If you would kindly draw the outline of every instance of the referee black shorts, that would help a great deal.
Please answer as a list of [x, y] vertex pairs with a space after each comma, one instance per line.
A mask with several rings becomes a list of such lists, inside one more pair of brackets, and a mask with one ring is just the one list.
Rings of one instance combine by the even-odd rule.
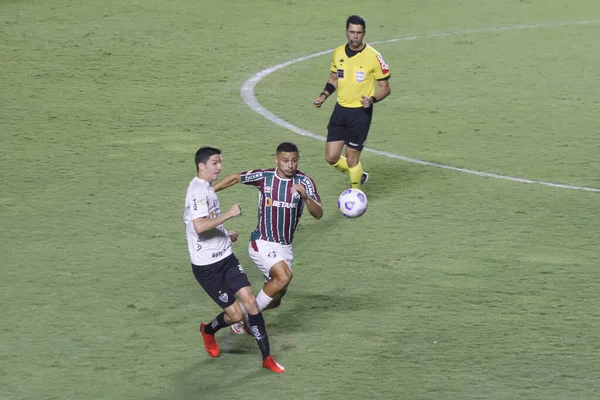
[[327, 142], [340, 141], [344, 141], [347, 147], [361, 151], [364, 147], [371, 124], [373, 112], [373, 107], [366, 108], [362, 107], [356, 108], [350, 108], [344, 107], [336, 103], [335, 107], [331, 115], [328, 127]]
[[251, 286], [246, 274], [234, 253], [215, 263], [201, 266], [192, 264], [192, 270], [197, 281], [212, 299], [223, 309], [231, 305], [235, 302], [235, 295], [242, 287]]

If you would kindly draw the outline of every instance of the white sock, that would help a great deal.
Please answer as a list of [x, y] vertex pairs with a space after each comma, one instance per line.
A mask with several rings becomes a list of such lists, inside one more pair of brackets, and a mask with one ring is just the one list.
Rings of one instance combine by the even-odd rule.
[[256, 299], [259, 309], [261, 312], [270, 304], [273, 299], [264, 293], [265, 292], [261, 289], [259, 293], [256, 297]]
[[239, 302], [240, 307], [243, 313], [243, 322], [247, 321], [248, 319], [248, 314], [246, 309], [243, 303], [241, 302]]

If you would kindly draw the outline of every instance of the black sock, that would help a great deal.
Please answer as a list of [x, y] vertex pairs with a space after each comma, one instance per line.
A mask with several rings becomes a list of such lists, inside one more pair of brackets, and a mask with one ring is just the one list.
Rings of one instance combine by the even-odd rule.
[[224, 312], [223, 312], [218, 315], [208, 324], [204, 327], [204, 332], [207, 334], [213, 335], [219, 330], [222, 328], [227, 327], [229, 324], [226, 323], [224, 317]]
[[248, 319], [250, 332], [252, 333], [257, 343], [262, 354], [263, 360], [270, 355], [270, 348], [264, 320], [262, 313], [254, 315], [248, 314]]

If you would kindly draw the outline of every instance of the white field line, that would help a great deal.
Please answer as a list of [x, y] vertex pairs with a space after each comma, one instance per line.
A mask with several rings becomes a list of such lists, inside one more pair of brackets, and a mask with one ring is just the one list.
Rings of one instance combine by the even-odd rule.
[[[325, 137], [300, 128], [280, 118], [265, 108], [257, 101], [254, 91], [256, 85], [264, 78], [274, 72], [290, 65], [323, 55], [331, 53], [333, 49], [304, 56], [276, 65], [267, 68], [255, 74], [242, 85], [240, 93], [243, 99], [251, 109], [270, 121], [297, 134], [324, 141]], [[461, 168], [434, 162], [417, 159], [365, 147], [364, 150], [376, 154], [413, 163], [466, 173], [486, 177], [506, 180], [523, 183], [531, 183], [558, 188], [594, 192], [600, 192], [600, 188], [570, 185], [509, 176]], [[433, 38], [464, 34], [482, 33], [498, 31], [504, 31], [575, 25], [594, 24], [600, 23], [600, 19], [548, 24], [533, 24], [475, 29], [410, 36], [392, 39], [370, 42], [372, 44], [397, 42], [428, 38]]]

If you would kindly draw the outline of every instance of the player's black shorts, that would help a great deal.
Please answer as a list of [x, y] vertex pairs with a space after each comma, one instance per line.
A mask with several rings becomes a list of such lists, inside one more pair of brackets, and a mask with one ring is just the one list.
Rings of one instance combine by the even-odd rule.
[[235, 300], [235, 294], [242, 288], [251, 285], [241, 265], [233, 252], [231, 255], [215, 263], [201, 266], [192, 264], [192, 268], [195, 278], [212, 299], [223, 309], [233, 304]]
[[361, 107], [357, 108], [351, 108], [343, 107], [337, 102], [333, 111], [327, 129], [328, 129], [327, 142], [338, 141], [344, 141], [347, 147], [361, 151], [365, 144], [371, 123], [373, 112], [373, 107], [365, 108]]

